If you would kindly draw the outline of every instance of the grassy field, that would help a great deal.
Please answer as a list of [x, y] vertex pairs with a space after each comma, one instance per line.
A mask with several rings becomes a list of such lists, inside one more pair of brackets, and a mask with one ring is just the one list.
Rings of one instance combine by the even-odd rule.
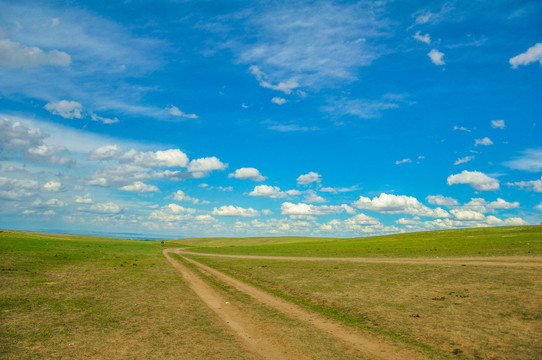
[[346, 257], [433, 257], [456, 256], [490, 256], [513, 255], [537, 255], [542, 254], [542, 226], [521, 226], [511, 227], [480, 228], [412, 233], [373, 237], [346, 239], [290, 237], [246, 238], [231, 238], [187, 239], [167, 241], [169, 247], [189, 247], [190, 251], [223, 254], [265, 255], [280, 256]]
[[205, 307], [164, 258], [158, 242], [128, 241], [102, 238], [17, 232], [1, 232], [0, 240], [0, 359], [50, 359], [54, 358], [75, 359], [133, 358], [144, 359], [247, 359], [252, 357], [239, 347], [233, 336], [223, 328], [212, 312]]
[[[1, 231], [0, 239], [0, 359], [69, 358], [249, 359], [253, 357], [200, 300], [163, 256], [158, 242], [10, 231]], [[542, 359], [542, 342], [539, 335], [542, 324], [542, 279], [540, 267], [518, 266], [500, 266], [405, 264], [382, 264], [214, 258], [197, 255], [192, 258], [326, 316], [375, 334], [411, 345], [437, 357], [476, 359]], [[357, 239], [305, 238], [294, 237], [233, 239], [229, 238], [166, 240], [167, 247], [187, 247], [192, 251], [232, 254], [341, 257], [431, 257], [511, 255], [537, 257], [542, 256], [542, 226], [453, 230]], [[300, 348], [317, 349], [323, 358], [341, 358], [339, 354], [345, 350], [316, 332], [254, 303], [246, 296], [215, 282], [215, 286], [241, 303], [255, 319], [271, 319], [274, 327], [290, 338], [299, 337]]]

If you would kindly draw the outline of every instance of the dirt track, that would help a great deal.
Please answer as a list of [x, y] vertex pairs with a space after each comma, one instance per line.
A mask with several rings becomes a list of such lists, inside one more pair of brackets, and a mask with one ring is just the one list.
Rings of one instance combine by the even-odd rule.
[[233, 255], [202, 253], [192, 252], [181, 249], [174, 251], [180, 254], [201, 256], [263, 260], [285, 260], [315, 262], [325, 262], [329, 261], [342, 262], [365, 263], [411, 264], [440, 265], [464, 265], [487, 266], [522, 267], [542, 267], [542, 257], [530, 256], [509, 256], [487, 257], [454, 257], [432, 258], [376, 258], [342, 257], [300, 257], [278, 256]]
[[[338, 340], [350, 347], [359, 351], [360, 355], [373, 359], [423, 359], [427, 357], [422, 354], [409, 349], [406, 345], [389, 342], [368, 334], [362, 334], [358, 329], [353, 329], [268, 293], [191, 259], [183, 258], [195, 265], [203, 272], [214, 277], [224, 283], [234, 287], [239, 291], [249, 295], [259, 302], [291, 318], [296, 319], [317, 329], [327, 336]], [[175, 252], [182, 256], [182, 251], [171, 249], [166, 249], [163, 254], [181, 274], [195, 292], [225, 323], [254, 354], [263, 359], [289, 359], [316, 358], [310, 354], [302, 353], [292, 348], [291, 339], [269, 338], [273, 332], [269, 324], [246, 319], [244, 312], [233, 304], [224, 305], [227, 300], [191, 270], [169, 256], [168, 252]]]

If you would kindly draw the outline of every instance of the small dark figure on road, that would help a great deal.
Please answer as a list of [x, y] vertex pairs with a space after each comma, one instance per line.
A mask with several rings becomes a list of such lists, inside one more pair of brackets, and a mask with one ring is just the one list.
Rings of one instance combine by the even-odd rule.
[[164, 245], [164, 241], [162, 239], [161, 244], [162, 248]]

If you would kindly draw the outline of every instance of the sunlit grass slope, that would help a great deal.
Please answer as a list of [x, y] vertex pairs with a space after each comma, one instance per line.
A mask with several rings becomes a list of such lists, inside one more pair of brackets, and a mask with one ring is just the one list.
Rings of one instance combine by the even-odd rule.
[[372, 237], [345, 239], [298, 237], [221, 238], [202, 238], [167, 241], [167, 247], [189, 247], [190, 251], [228, 254], [331, 257], [408, 257], [429, 256], [433, 257], [452, 256], [487, 256], [510, 255], [531, 255], [542, 254], [542, 226], [518, 226], [514, 227], [500, 227], [464, 229], [410, 233]]
[[65, 235], [18, 232], [0, 232], [0, 359], [51, 359], [55, 358], [78, 359], [136, 358], [145, 359], [174, 359], [247, 358], [234, 339], [182, 280], [161, 253], [160, 243]]

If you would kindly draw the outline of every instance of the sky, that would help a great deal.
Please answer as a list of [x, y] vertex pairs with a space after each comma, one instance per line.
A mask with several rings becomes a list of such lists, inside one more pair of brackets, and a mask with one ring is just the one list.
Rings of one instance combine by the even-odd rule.
[[474, 227], [540, 224], [542, 213], [542, 2], [535, 1], [233, 1], [50, 1], [0, 0], [0, 228], [148, 238], [282, 236], [358, 237], [405, 232]]

